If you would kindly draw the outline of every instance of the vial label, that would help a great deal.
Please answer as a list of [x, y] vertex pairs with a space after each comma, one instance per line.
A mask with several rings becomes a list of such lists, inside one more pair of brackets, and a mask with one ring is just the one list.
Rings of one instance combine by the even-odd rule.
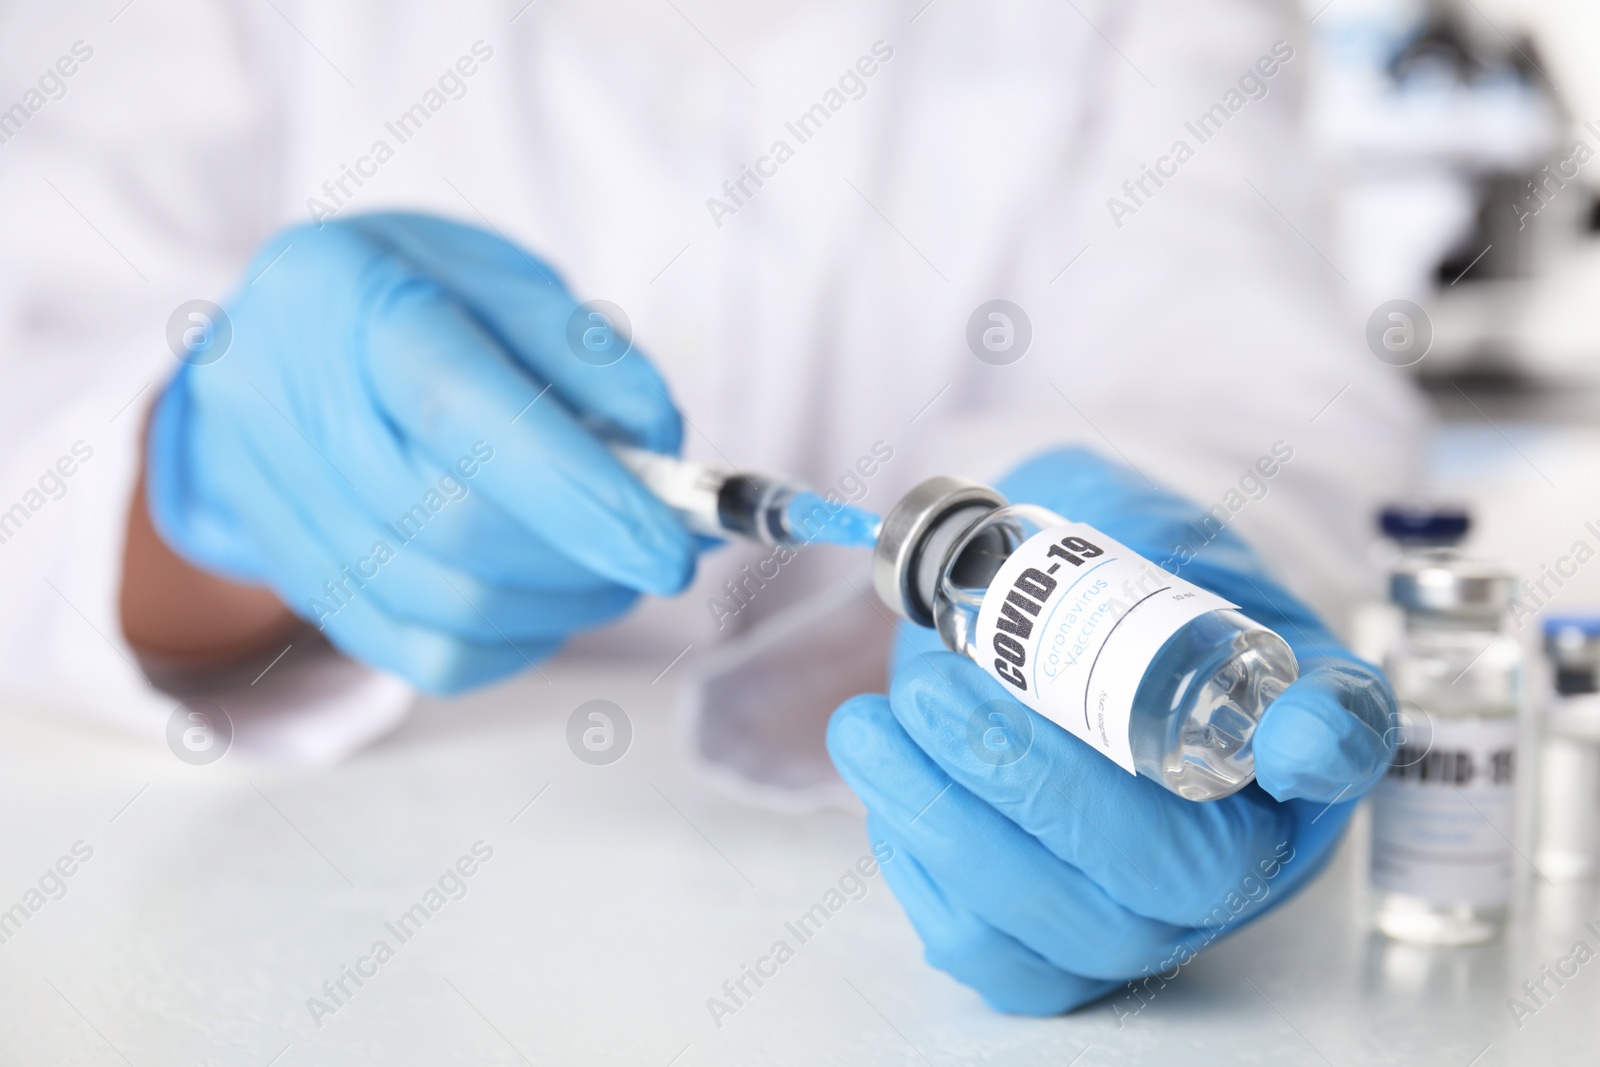
[[1174, 633], [1197, 616], [1236, 605], [1167, 572], [1085, 523], [1069, 523], [1038, 532], [1009, 556], [987, 589], [976, 623], [978, 662], [1019, 700], [1103, 753], [1132, 774], [1135, 770], [1128, 730], [1135, 694], [1150, 662]]
[[1495, 907], [1508, 902], [1511, 880], [1516, 718], [1508, 716], [1473, 718], [1431, 717], [1431, 736], [1426, 744], [1401, 744], [1393, 766], [1373, 793], [1372, 880], [1376, 889], [1419, 897], [1434, 903]]

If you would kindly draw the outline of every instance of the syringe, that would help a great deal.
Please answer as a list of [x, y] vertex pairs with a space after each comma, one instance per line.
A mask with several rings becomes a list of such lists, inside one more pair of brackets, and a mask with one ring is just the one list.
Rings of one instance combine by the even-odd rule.
[[844, 502], [834, 504], [799, 481], [781, 476], [718, 469], [697, 462], [614, 443], [609, 446], [618, 459], [681, 518], [691, 531], [713, 537], [740, 537], [771, 545], [797, 546], [815, 541], [868, 548], [875, 543], [881, 521], [879, 516]]

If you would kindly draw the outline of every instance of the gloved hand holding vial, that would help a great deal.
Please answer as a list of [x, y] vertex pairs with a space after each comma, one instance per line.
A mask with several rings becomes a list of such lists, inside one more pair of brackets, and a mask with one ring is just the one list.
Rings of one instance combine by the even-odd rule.
[[[1084, 560], [1121, 559], [1134, 574], [1144, 573], [1132, 551], [1160, 560], [1203, 513], [1195, 506], [1084, 450], [1063, 450], [1028, 461], [999, 485], [1003, 498], [1032, 504], [1018, 509], [992, 490], [946, 482], [917, 491], [885, 519], [886, 539], [904, 519], [941, 512], [937, 501], [969, 510], [926, 569], [880, 570], [888, 597], [915, 625], [904, 628], [889, 695], [858, 697], [839, 708], [830, 725], [829, 746], [840, 771], [868, 806], [870, 834], [888, 840], [907, 861], [884, 869], [935, 964], [973, 987], [1000, 1010], [1046, 1015], [1094, 1000], [1130, 977], [1165, 972], [1288, 897], [1324, 866], [1360, 798], [1382, 777], [1391, 759], [1394, 698], [1379, 672], [1355, 658], [1313, 614], [1273, 579], [1243, 541], [1226, 532], [1183, 569], [1200, 591], [1196, 612], [1125, 660], [1121, 678], [1089, 679], [1110, 706], [1116, 687], [1129, 717], [1117, 725], [1134, 766], [1107, 758], [1111, 729], [1098, 744], [1098, 722], [1081, 729], [1082, 703], [1018, 705], [1011, 658], [971, 639], [1001, 613], [1029, 561], [1082, 573], [1052, 547]], [[1037, 619], [1067, 600], [1036, 577]], [[984, 572], [1013, 577], [978, 593]], [[1180, 798], [1185, 788], [1222, 798], [1200, 803]], [[1163, 569], [1161, 583], [1186, 592], [1189, 585]], [[1061, 514], [1083, 523], [1060, 533]]]

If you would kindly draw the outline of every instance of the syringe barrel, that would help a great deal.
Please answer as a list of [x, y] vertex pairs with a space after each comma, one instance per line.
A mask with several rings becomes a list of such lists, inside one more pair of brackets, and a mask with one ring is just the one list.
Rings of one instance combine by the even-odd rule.
[[786, 521], [786, 505], [798, 489], [794, 484], [781, 479], [759, 474], [732, 474], [724, 481], [718, 495], [718, 516], [723, 528], [729, 532], [770, 545], [796, 543]]
[[791, 480], [769, 475], [722, 470], [700, 463], [619, 444], [610, 444], [611, 451], [650, 491], [680, 515], [688, 528], [697, 533], [717, 537], [736, 536], [772, 545], [797, 543], [787, 525], [786, 506], [795, 493], [804, 488]]

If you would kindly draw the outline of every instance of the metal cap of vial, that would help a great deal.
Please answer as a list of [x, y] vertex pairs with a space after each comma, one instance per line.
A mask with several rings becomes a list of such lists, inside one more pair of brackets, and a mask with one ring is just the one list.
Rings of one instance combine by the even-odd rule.
[[1503, 566], [1493, 562], [1467, 559], [1449, 552], [1427, 553], [1401, 562], [1390, 576], [1390, 594], [1393, 602], [1410, 612], [1468, 618], [1491, 618], [1505, 611], [1514, 593], [1514, 576]]
[[873, 585], [879, 597], [894, 612], [920, 626], [933, 626], [932, 606], [941, 563], [955, 541], [985, 515], [1008, 503], [1004, 496], [992, 488], [960, 478], [941, 476], [926, 480], [910, 490], [884, 518], [875, 548], [873, 564]]

